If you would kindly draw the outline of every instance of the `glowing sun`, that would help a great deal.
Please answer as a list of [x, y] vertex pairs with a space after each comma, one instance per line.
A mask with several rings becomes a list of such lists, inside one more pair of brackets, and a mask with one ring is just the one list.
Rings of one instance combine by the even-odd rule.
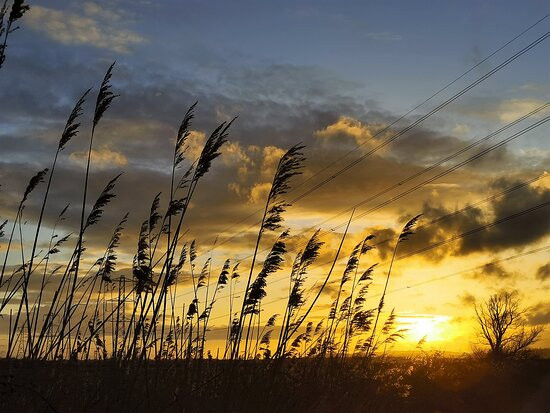
[[400, 329], [401, 328], [407, 329], [406, 337], [408, 341], [417, 342], [423, 339], [426, 341], [435, 341], [443, 339], [443, 332], [447, 321], [451, 317], [442, 315], [418, 314], [404, 315], [398, 317], [397, 320]]

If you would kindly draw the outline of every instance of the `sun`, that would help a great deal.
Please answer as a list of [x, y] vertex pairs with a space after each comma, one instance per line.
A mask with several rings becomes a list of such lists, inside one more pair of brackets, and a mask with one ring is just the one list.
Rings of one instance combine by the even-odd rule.
[[420, 314], [409, 315], [405, 315], [398, 317], [397, 321], [399, 325], [399, 328], [403, 328], [407, 330], [405, 337], [408, 341], [417, 342], [423, 339], [426, 341], [438, 341], [442, 339], [446, 323], [449, 319], [449, 316], [442, 315]]

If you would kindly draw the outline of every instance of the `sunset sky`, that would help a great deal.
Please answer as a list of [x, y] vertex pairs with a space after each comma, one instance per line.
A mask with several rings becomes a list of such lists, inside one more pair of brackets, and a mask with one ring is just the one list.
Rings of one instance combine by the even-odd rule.
[[[186, 241], [197, 239], [200, 266], [212, 253], [214, 275], [226, 259], [241, 263], [241, 273], [246, 275], [267, 192], [279, 158], [290, 146], [302, 141], [307, 162], [285, 199], [293, 203], [284, 218], [292, 237], [284, 269], [269, 278], [263, 318], [280, 311], [288, 289], [288, 270], [296, 253], [318, 227], [324, 242], [320, 258], [309, 273], [307, 288], [310, 299], [323, 279], [354, 206], [356, 210], [333, 281], [315, 309], [312, 320], [325, 319], [348, 253], [361, 238], [374, 233], [377, 247], [362, 259], [361, 269], [378, 262], [367, 303], [376, 308], [397, 234], [408, 219], [422, 213], [419, 231], [399, 248], [385, 308], [395, 308], [399, 325], [410, 330], [396, 348], [409, 351], [426, 335], [426, 347], [452, 352], [468, 351], [476, 342], [473, 303], [503, 289], [516, 290], [530, 310], [529, 324], [548, 326], [537, 346], [550, 348], [550, 154], [549, 123], [545, 123], [451, 172], [453, 167], [550, 115], [548, 107], [453, 158], [455, 153], [550, 101], [550, 39], [544, 40], [402, 135], [401, 131], [550, 31], [549, 5], [545, 1], [373, 2], [355, 1], [171, 1], [123, 0], [79, 2], [46, 0], [32, 5], [9, 42], [7, 61], [0, 71], [0, 218], [12, 220], [28, 180], [38, 170], [49, 167], [67, 117], [79, 96], [92, 85], [94, 95], [86, 104], [81, 134], [64, 149], [47, 210], [43, 242], [47, 242], [58, 213], [70, 202], [67, 219], [56, 228], [61, 235], [77, 231], [87, 143], [96, 90], [108, 66], [116, 60], [112, 84], [117, 98], [99, 126], [94, 142], [90, 196], [95, 199], [108, 180], [121, 172], [116, 199], [107, 207], [104, 220], [87, 235], [86, 263], [91, 264], [103, 253], [113, 228], [127, 210], [131, 213], [119, 251], [118, 273], [129, 275], [140, 223], [147, 217], [153, 196], [162, 191], [162, 206], [166, 206], [173, 147], [178, 126], [188, 107], [198, 101], [188, 153], [191, 162], [200, 152], [200, 146], [218, 123], [238, 117], [230, 130], [229, 141], [198, 189], [185, 222]], [[229, 309], [223, 292], [212, 315], [212, 338], [224, 338]], [[26, 240], [30, 241], [43, 187], [32, 195], [24, 212]], [[191, 299], [188, 278], [178, 288], [180, 306]], [[269, 234], [260, 246], [262, 260], [277, 234]], [[468, 73], [414, 111], [408, 112], [473, 67]], [[0, 242], [0, 259], [5, 251], [5, 238]], [[522, 34], [487, 60], [483, 59]]]

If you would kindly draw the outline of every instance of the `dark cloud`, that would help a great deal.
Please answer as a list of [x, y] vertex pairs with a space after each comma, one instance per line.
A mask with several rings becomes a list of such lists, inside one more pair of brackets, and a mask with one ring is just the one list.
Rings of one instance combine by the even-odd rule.
[[[323, 291], [323, 294], [327, 296], [332, 300], [333, 300], [337, 297], [340, 285], [340, 282], [337, 280], [327, 283]], [[330, 308], [330, 303], [329, 305], [328, 304], [326, 308]]]
[[344, 80], [335, 76], [331, 73], [314, 66], [299, 66], [278, 63], [265, 66], [247, 67], [237, 71], [222, 73], [219, 82], [224, 92], [238, 100], [246, 100], [250, 99], [293, 104], [303, 102], [312, 103], [318, 98], [317, 103], [325, 104], [328, 98], [339, 100], [346, 100], [341, 92], [351, 93], [361, 86], [354, 82]]
[[[539, 209], [514, 218], [508, 219], [516, 214], [550, 201], [550, 189], [526, 185], [514, 191], [510, 191], [499, 197], [494, 198], [483, 207], [479, 206], [472, 206], [457, 214], [453, 210], [443, 206], [426, 203], [423, 208], [423, 216], [416, 234], [399, 249], [402, 254], [409, 254], [426, 247], [441, 243], [441, 246], [429, 251], [425, 256], [437, 260], [441, 259], [447, 254], [462, 256], [474, 253], [489, 252], [498, 252], [510, 248], [521, 249], [544, 238], [550, 232], [550, 221], [546, 219], [548, 212], [548, 206]], [[522, 182], [500, 179], [489, 184], [489, 188], [496, 193], [500, 192], [520, 184]], [[482, 272], [501, 277], [509, 277], [506, 271], [497, 271], [497, 267], [491, 267]], [[445, 241], [457, 235], [466, 234], [493, 222], [498, 224], [490, 226], [480, 231], [476, 231], [457, 239], [453, 242], [445, 243]], [[405, 217], [399, 220], [406, 221]]]
[[482, 279], [488, 279], [492, 278], [498, 280], [511, 278], [515, 275], [514, 274], [505, 269], [501, 264], [497, 263], [490, 263], [483, 266], [483, 268], [476, 272], [471, 275], [473, 278]]
[[550, 324], [550, 302], [541, 302], [531, 308], [529, 313], [528, 320], [530, 324], [535, 325], [541, 325]]
[[[392, 145], [391, 153], [401, 160], [410, 162], [421, 165], [424, 164], [428, 165], [439, 160], [444, 157], [457, 151], [466, 145], [465, 141], [452, 136], [443, 136], [439, 133], [422, 128], [418, 129], [414, 129], [411, 133], [407, 133], [404, 137], [399, 139], [395, 145]], [[414, 160], [410, 158], [414, 155]]]
[[378, 254], [381, 261], [385, 261], [390, 258], [394, 247], [395, 241], [397, 234], [393, 229], [389, 228], [382, 229], [375, 229], [370, 232], [375, 236], [373, 243], [376, 247], [376, 251]]
[[536, 272], [536, 278], [541, 281], [545, 281], [549, 279], [550, 277], [550, 262], [539, 267]]
[[[488, 231], [484, 232], [485, 236], [485, 245], [488, 245], [488, 249], [492, 248], [522, 247], [520, 246], [527, 245], [540, 239], [547, 235], [550, 228], [550, 222], [547, 218], [548, 214], [548, 208], [546, 207], [536, 211], [511, 220]], [[525, 187], [513, 194], [508, 194], [494, 202], [492, 206], [496, 221], [512, 215], [513, 214], [541, 204], [550, 199], [550, 189], [538, 189], [529, 187]], [[502, 180], [493, 186], [496, 189], [502, 189], [512, 183]], [[475, 244], [465, 244], [463, 248], [466, 250], [477, 247]]]
[[462, 295], [459, 296], [459, 300], [461, 304], [461, 305], [470, 307], [474, 305], [476, 303], [476, 299], [475, 296], [470, 293], [465, 291]]

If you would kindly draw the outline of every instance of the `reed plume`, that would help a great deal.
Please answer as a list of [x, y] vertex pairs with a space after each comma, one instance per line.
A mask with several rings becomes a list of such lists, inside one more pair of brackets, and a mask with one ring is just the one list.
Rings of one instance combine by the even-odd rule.
[[311, 237], [303, 250], [297, 254], [290, 276], [290, 286], [289, 295], [283, 319], [283, 324], [278, 345], [278, 353], [286, 354], [286, 343], [290, 340], [289, 331], [297, 321], [297, 314], [299, 310], [305, 302], [304, 295], [303, 285], [306, 280], [307, 271], [314, 262], [318, 258], [320, 249], [324, 243], [319, 240], [319, 229]]
[[[343, 245], [349, 229], [355, 210], [353, 209], [341, 239], [333, 260], [325, 278], [321, 286], [318, 290], [314, 298], [310, 303], [307, 310], [305, 312], [294, 324], [290, 329], [291, 330], [287, 333], [287, 337], [292, 337], [294, 333], [296, 333], [302, 324], [307, 318], [310, 313], [313, 309], [318, 300], [325, 288], [331, 276], [337, 262]], [[281, 356], [282, 347], [278, 345], [276, 356]]]
[[13, 0], [9, 14], [6, 20], [6, 16], [8, 9], [8, 1], [5, 0], [0, 10], [0, 38], [4, 37], [0, 46], [0, 68], [2, 67], [6, 59], [6, 51], [8, 44], [8, 36], [19, 28], [19, 26], [13, 27], [14, 23], [23, 17], [23, 15], [31, 8], [25, 4], [25, 0]]
[[290, 148], [280, 159], [276, 170], [266, 202], [256, 242], [242, 302], [238, 325], [238, 334], [232, 350], [232, 358], [237, 358], [239, 355], [239, 350], [243, 327], [243, 321], [245, 314], [246, 304], [250, 290], [257, 255], [262, 236], [265, 231], [273, 231], [279, 228], [282, 220], [282, 214], [290, 204], [278, 199], [287, 192], [290, 187], [290, 181], [294, 176], [299, 175], [305, 159], [301, 151], [305, 146], [299, 144]]
[[205, 302], [205, 308], [203, 312], [200, 317], [203, 321], [203, 330], [200, 351], [201, 356], [204, 352], [204, 350], [206, 339], [206, 335], [211, 314], [218, 292], [222, 290], [227, 284], [229, 280], [230, 271], [230, 261], [228, 258], [224, 263], [222, 267], [221, 271], [218, 277], [212, 298], [210, 303]]
[[[324, 351], [328, 351], [332, 355], [335, 348], [334, 338], [335, 339], [336, 332], [340, 319], [337, 320], [338, 316], [338, 307], [340, 303], [340, 299], [344, 289], [344, 285], [351, 279], [351, 275], [355, 272], [358, 267], [359, 261], [359, 254], [360, 254], [363, 242], [359, 242], [353, 249], [348, 259], [340, 280], [336, 298], [329, 309], [328, 319], [330, 320], [330, 325], [326, 339], [326, 342], [324, 346]], [[340, 313], [347, 311], [346, 308], [349, 304], [349, 299], [347, 304], [344, 300], [344, 308], [340, 307]]]
[[[29, 316], [28, 297], [29, 271], [31, 270], [23, 257], [23, 242], [21, 228], [21, 221], [25, 203], [30, 195], [40, 183], [44, 182], [44, 178], [48, 171], [47, 168], [38, 172], [29, 180], [17, 210], [6, 250], [4, 261], [0, 275], [0, 284], [1, 286], [4, 277], [7, 261], [15, 230], [17, 223], [19, 223], [20, 243], [22, 258], [22, 290], [23, 296], [19, 303], [19, 304], [13, 325], [13, 328], [9, 334], [7, 354], [8, 359], [11, 356], [12, 346], [15, 335], [17, 331], [19, 320], [21, 316], [22, 308], [24, 303], [27, 316]], [[6, 306], [9, 300], [3, 299], [2, 308]], [[10, 298], [14, 296], [11, 294]]]
[[104, 212], [105, 206], [117, 195], [113, 192], [117, 179], [123, 174], [121, 173], [116, 176], [110, 180], [100, 194], [93, 206], [91, 211], [88, 216], [86, 222], [84, 226], [84, 231], [90, 227], [98, 222], [101, 218]]
[[68, 312], [71, 308], [73, 299], [75, 293], [81, 258], [83, 250], [83, 237], [86, 226], [93, 225], [93, 219], [91, 221], [89, 216], [85, 222], [85, 216], [91, 158], [95, 131], [106, 110], [109, 108], [112, 102], [117, 96], [111, 92], [111, 84], [110, 82], [115, 62], [113, 62], [106, 72], [101, 84], [96, 100], [87, 156], [86, 167], [80, 218], [80, 227], [73, 267], [73, 274], [72, 283], [66, 308], [66, 313], [62, 323], [60, 337], [63, 337], [68, 320]]
[[414, 230], [422, 214], [420, 214], [415, 216], [406, 223], [399, 235], [396, 243], [394, 247], [390, 264], [383, 291], [380, 299], [374, 324], [371, 335], [367, 343], [367, 350], [366, 354], [372, 354], [374, 350], [374, 339], [379, 318], [382, 310], [384, 306], [384, 301], [393, 265], [399, 245], [403, 242], [409, 239], [410, 236], [414, 234]]
[[99, 276], [101, 277], [103, 281], [108, 283], [112, 282], [111, 275], [115, 271], [117, 258], [116, 249], [119, 245], [123, 230], [128, 218], [129, 214], [130, 213], [126, 213], [121, 220], [115, 229], [113, 234], [110, 240], [108, 245], [106, 254], [103, 263], [102, 267], [99, 272]]
[[265, 259], [261, 270], [254, 281], [251, 285], [245, 301], [245, 306], [244, 310], [245, 316], [249, 316], [249, 320], [245, 342], [245, 359], [247, 354], [249, 338], [252, 322], [255, 315], [260, 315], [259, 306], [261, 301], [266, 295], [267, 277], [280, 269], [284, 259], [284, 255], [286, 252], [286, 245], [285, 241], [289, 234], [289, 231], [284, 231], [273, 245]]
[[374, 248], [374, 247], [367, 243], [373, 239], [374, 239], [374, 235], [369, 235], [363, 239], [358, 256], [358, 264], [355, 270], [350, 292], [348, 306], [348, 310], [344, 317], [346, 321], [344, 332], [344, 342], [342, 348], [342, 355], [344, 358], [347, 354], [350, 340], [356, 331], [360, 330], [364, 332], [367, 331], [363, 328], [356, 329], [352, 322], [352, 318], [354, 318], [357, 313], [361, 312], [367, 290], [368, 290], [369, 284], [362, 286], [357, 296], [355, 296], [355, 290], [364, 283], [372, 280], [372, 274], [377, 263], [372, 265], [358, 278], [359, 266], [359, 262], [364, 254]]

